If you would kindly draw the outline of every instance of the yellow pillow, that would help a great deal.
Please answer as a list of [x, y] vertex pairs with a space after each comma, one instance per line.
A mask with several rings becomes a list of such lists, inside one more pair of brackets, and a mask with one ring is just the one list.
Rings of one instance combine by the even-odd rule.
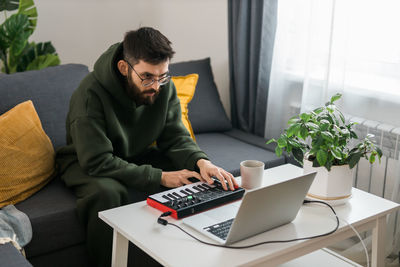
[[177, 91], [178, 97], [180, 100], [182, 116], [182, 121], [185, 126], [189, 132], [193, 140], [196, 141], [193, 130], [188, 117], [188, 105], [192, 99], [194, 95], [198, 79], [198, 74], [190, 74], [185, 76], [176, 76], [172, 77], [172, 80], [175, 85]]
[[40, 120], [33, 105], [32, 101], [26, 101], [16, 106], [0, 116], [0, 208], [10, 204], [15, 204], [27, 198], [39, 190], [51, 179], [55, 172], [55, 153], [51, 141], [42, 128]]

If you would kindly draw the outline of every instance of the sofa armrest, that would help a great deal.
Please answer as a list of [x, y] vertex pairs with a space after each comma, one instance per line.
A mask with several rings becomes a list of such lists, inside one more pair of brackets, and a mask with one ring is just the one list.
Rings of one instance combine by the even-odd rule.
[[0, 245], [0, 266], [15, 267], [33, 267], [18, 250], [9, 242], [9, 243], [4, 244]]

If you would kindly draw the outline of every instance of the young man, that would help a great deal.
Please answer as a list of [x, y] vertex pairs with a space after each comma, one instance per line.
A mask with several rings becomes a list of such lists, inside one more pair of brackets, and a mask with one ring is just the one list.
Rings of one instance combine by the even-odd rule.
[[112, 230], [97, 217], [99, 211], [145, 199], [147, 195], [165, 189], [190, 184], [188, 178], [194, 177], [212, 184], [214, 176], [228, 185], [227, 190], [233, 190], [236, 183], [230, 173], [212, 164], [192, 139], [181, 121], [180, 103], [174, 85], [170, 80], [168, 69], [169, 63], [174, 53], [169, 40], [157, 30], [150, 28], [142, 28], [127, 33], [122, 43], [118, 43], [110, 47], [96, 62], [93, 70], [82, 82], [72, 96], [66, 125], [67, 129], [67, 145], [57, 151], [57, 162], [60, 168], [61, 177], [77, 196], [78, 217], [87, 227], [87, 242], [90, 258], [94, 266], [110, 266], [111, 260]]

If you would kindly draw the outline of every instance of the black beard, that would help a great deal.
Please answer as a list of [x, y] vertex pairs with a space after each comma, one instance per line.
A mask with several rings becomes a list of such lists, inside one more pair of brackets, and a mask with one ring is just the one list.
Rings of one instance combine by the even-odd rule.
[[[126, 91], [131, 100], [135, 102], [137, 106], [144, 105], [150, 105], [154, 104], [155, 101], [159, 94], [160, 90], [149, 89], [144, 91], [141, 91], [136, 85], [133, 81], [132, 77], [130, 72], [128, 72], [128, 76], [126, 78]], [[146, 96], [145, 94], [147, 93], [155, 93], [155, 95], [151, 96]]]

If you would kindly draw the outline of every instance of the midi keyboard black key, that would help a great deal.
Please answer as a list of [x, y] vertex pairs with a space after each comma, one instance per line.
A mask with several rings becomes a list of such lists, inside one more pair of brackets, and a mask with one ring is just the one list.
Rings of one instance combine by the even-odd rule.
[[197, 182], [152, 195], [147, 198], [147, 204], [164, 212], [168, 210], [172, 212], [171, 216], [177, 219], [194, 214], [212, 208], [222, 205], [235, 200], [241, 199], [244, 193], [244, 189], [239, 187], [232, 191], [229, 190], [225, 191], [219, 181], [215, 181], [214, 184], [209, 185], [209, 184], [201, 182]]

